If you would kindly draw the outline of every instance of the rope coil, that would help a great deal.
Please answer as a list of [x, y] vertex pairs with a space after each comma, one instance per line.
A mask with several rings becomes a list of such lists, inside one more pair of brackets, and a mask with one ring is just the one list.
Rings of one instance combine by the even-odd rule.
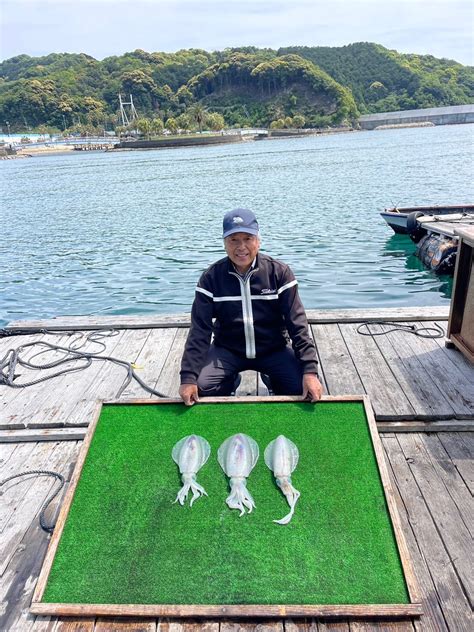
[[[134, 378], [144, 390], [163, 399], [167, 396], [147, 385], [135, 372], [132, 363], [110, 356], [100, 355], [107, 347], [101, 339], [118, 335], [118, 330], [102, 330], [92, 331], [85, 336], [81, 333], [75, 332], [41, 330], [41, 333], [56, 335], [66, 335], [75, 336], [68, 346], [54, 345], [45, 341], [36, 341], [27, 343], [16, 349], [9, 349], [5, 355], [0, 361], [0, 383], [13, 388], [26, 388], [65, 374], [83, 370], [91, 366], [93, 360], [109, 361], [124, 367], [127, 372], [127, 377], [117, 395], [118, 399]], [[72, 362], [79, 362], [83, 364], [68, 367], [49, 375], [41, 377], [35, 380], [20, 383], [15, 381], [17, 377], [16, 371], [19, 366], [35, 370], [44, 370], [59, 367]], [[43, 364], [33, 363], [32, 360], [43, 354], [51, 351], [62, 352], [64, 357]], [[46, 348], [33, 355], [28, 361], [21, 355], [28, 347], [42, 346]], [[102, 347], [99, 351], [94, 353], [79, 350], [88, 343], [92, 343]]]
[[[385, 335], [394, 331], [402, 331], [406, 333], [410, 333], [419, 337], [433, 339], [445, 337], [445, 332], [443, 328], [436, 323], [433, 323], [434, 326], [424, 327], [403, 323], [388, 321], [368, 321], [360, 324], [357, 328], [357, 332], [362, 335], [375, 337], [373, 336]], [[370, 326], [376, 326], [374, 325], [392, 327], [388, 330], [376, 331], [371, 331]], [[366, 327], [368, 331], [362, 331], [362, 327]]]
[[[12, 480], [23, 476], [32, 475], [40, 475], [51, 476], [55, 478], [59, 481], [59, 484], [55, 491], [49, 496], [43, 504], [40, 511], [39, 520], [41, 528], [48, 533], [53, 533], [56, 523], [48, 525], [45, 519], [45, 513], [48, 507], [64, 486], [65, 480], [63, 476], [56, 472], [45, 470], [31, 470], [16, 474], [11, 476], [1, 481], [0, 482], [0, 487]], [[0, 492], [1, 496], [5, 492]]]

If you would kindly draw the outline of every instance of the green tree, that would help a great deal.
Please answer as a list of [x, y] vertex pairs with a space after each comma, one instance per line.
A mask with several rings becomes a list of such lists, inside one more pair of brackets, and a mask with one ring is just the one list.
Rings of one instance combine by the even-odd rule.
[[163, 134], [164, 126], [163, 121], [159, 118], [155, 118], [151, 121], [152, 131], [152, 132], [158, 135], [162, 135]]
[[150, 120], [146, 118], [142, 118], [135, 121], [134, 125], [138, 131], [148, 139], [150, 138], [150, 136], [152, 129], [152, 124]]
[[206, 119], [206, 123], [210, 129], [214, 131], [218, 131], [223, 129], [225, 125], [225, 121], [223, 116], [219, 113], [215, 112], [207, 113]]
[[202, 133], [202, 129], [206, 118], [206, 114], [207, 110], [202, 104], [197, 103], [192, 106], [189, 112], [191, 119], [195, 121], [198, 126], [200, 134]]
[[285, 123], [284, 119], [281, 118], [276, 120], [271, 121], [270, 126], [271, 129], [282, 129], [285, 127]]
[[184, 85], [177, 90], [176, 95], [177, 102], [187, 105], [192, 101], [192, 94], [188, 88]]
[[303, 128], [305, 124], [305, 117], [298, 113], [294, 115], [293, 120], [293, 127], [298, 128]]
[[168, 131], [172, 134], [176, 134], [178, 129], [178, 125], [176, 119], [172, 117], [171, 117], [166, 120], [165, 126]]
[[190, 129], [191, 125], [191, 120], [189, 115], [185, 113], [183, 113], [178, 116], [176, 120], [179, 128], [186, 131]]

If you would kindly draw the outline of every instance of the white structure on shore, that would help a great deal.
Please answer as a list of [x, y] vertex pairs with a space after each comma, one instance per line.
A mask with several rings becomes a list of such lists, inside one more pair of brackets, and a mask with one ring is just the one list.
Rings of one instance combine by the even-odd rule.
[[381, 125], [397, 125], [411, 123], [419, 123], [430, 122], [436, 125], [468, 123], [474, 123], [474, 104], [455, 106], [410, 110], [379, 113], [361, 116], [359, 122], [362, 129], [372, 130]]

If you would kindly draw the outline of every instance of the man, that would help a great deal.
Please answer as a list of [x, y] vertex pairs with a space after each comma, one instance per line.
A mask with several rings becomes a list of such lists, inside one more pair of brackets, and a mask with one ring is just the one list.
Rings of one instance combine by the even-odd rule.
[[[225, 396], [233, 393], [239, 372], [249, 369], [259, 371], [269, 378], [271, 389], [276, 395], [301, 395], [314, 401], [321, 399], [322, 387], [318, 378], [315, 346], [308, 332], [308, 325], [304, 309], [298, 294], [296, 279], [287, 265], [264, 254], [259, 254], [260, 243], [258, 221], [251, 210], [237, 209], [226, 214], [223, 221], [223, 237], [227, 256], [210, 266], [202, 275], [198, 283], [191, 316], [191, 325], [182, 359], [180, 395], [186, 405], [193, 405], [202, 396]], [[292, 348], [288, 347], [287, 332], [292, 342]], [[211, 345], [211, 334], [215, 339]]]

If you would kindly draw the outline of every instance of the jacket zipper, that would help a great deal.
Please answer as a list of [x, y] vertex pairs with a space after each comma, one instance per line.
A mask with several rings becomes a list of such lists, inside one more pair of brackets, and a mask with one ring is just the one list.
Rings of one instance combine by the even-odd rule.
[[253, 360], [256, 356], [255, 334], [250, 287], [250, 278], [252, 274], [258, 270], [258, 268], [254, 268], [243, 278], [238, 274], [234, 272], [228, 272], [236, 277], [240, 282], [242, 304], [244, 327], [244, 334], [246, 346], [246, 357]]

